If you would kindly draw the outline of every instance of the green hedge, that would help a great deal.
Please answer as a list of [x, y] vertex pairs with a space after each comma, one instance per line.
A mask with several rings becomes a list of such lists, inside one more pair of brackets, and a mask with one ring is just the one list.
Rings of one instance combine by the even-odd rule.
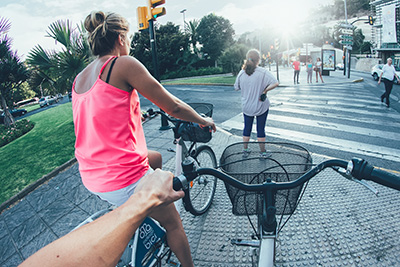
[[192, 69], [187, 69], [179, 71], [175, 71], [169, 72], [161, 76], [161, 80], [178, 78], [189, 77], [203, 76], [206, 75], [220, 74], [224, 73], [222, 68], [218, 67], [206, 67], [208, 68]]

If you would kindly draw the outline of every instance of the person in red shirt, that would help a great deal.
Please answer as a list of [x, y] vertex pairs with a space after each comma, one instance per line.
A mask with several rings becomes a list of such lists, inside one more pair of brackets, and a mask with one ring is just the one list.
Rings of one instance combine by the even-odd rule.
[[297, 84], [299, 84], [299, 80], [300, 66], [300, 62], [296, 57], [296, 59], [292, 64], [292, 66], [294, 70], [294, 83], [295, 85], [297, 81]]

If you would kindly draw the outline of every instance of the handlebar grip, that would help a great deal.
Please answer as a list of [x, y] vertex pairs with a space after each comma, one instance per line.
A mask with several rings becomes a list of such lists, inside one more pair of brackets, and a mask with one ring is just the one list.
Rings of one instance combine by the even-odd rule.
[[383, 170], [374, 168], [371, 173], [370, 177], [372, 181], [397, 190], [400, 190], [400, 176], [393, 174]]
[[353, 169], [352, 173], [353, 177], [354, 177], [360, 180], [363, 179], [370, 180], [388, 187], [398, 190], [400, 190], [400, 176], [396, 175], [380, 169], [378, 169], [373, 166], [366, 161], [362, 159], [353, 158], [352, 161], [353, 165]]
[[179, 178], [175, 177], [173, 179], [173, 188], [176, 192], [177, 191], [181, 190], [183, 186], [181, 180]]

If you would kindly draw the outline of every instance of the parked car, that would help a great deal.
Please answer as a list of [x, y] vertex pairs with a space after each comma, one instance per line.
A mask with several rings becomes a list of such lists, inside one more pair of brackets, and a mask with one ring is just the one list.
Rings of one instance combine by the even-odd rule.
[[[13, 117], [18, 117], [23, 115], [27, 113], [27, 110], [23, 109], [12, 109], [14, 110], [9, 110], [9, 111]], [[4, 123], [5, 114], [3, 111], [0, 116], [0, 123]]]
[[47, 97], [42, 97], [39, 101], [40, 108], [41, 107], [48, 106], [50, 105], [58, 102], [58, 99], [56, 97], [50, 96], [45, 96]]
[[344, 64], [343, 63], [339, 63], [337, 64], [336, 65], [336, 70], [343, 70], [344, 68]]
[[56, 96], [57, 100], [62, 99], [63, 99], [64, 96], [60, 93], [56, 94]]
[[[373, 67], [371, 71], [371, 74], [373, 77], [375, 81], [377, 81], [382, 72], [382, 67], [383, 69], [384, 64], [378, 64], [374, 66]], [[398, 66], [394, 66], [395, 68], [396, 73], [400, 78], [400, 68]]]

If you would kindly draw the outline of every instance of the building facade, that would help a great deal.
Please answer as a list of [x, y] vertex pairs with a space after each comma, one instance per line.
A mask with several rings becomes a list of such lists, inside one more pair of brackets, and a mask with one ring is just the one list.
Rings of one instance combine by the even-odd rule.
[[400, 0], [375, 0], [370, 2], [371, 13], [375, 19], [374, 24], [372, 28], [372, 42], [374, 47], [374, 51], [377, 57], [382, 58], [383, 62], [381, 63], [386, 63], [386, 59], [389, 57], [393, 58], [395, 66], [400, 66], [400, 13]]

